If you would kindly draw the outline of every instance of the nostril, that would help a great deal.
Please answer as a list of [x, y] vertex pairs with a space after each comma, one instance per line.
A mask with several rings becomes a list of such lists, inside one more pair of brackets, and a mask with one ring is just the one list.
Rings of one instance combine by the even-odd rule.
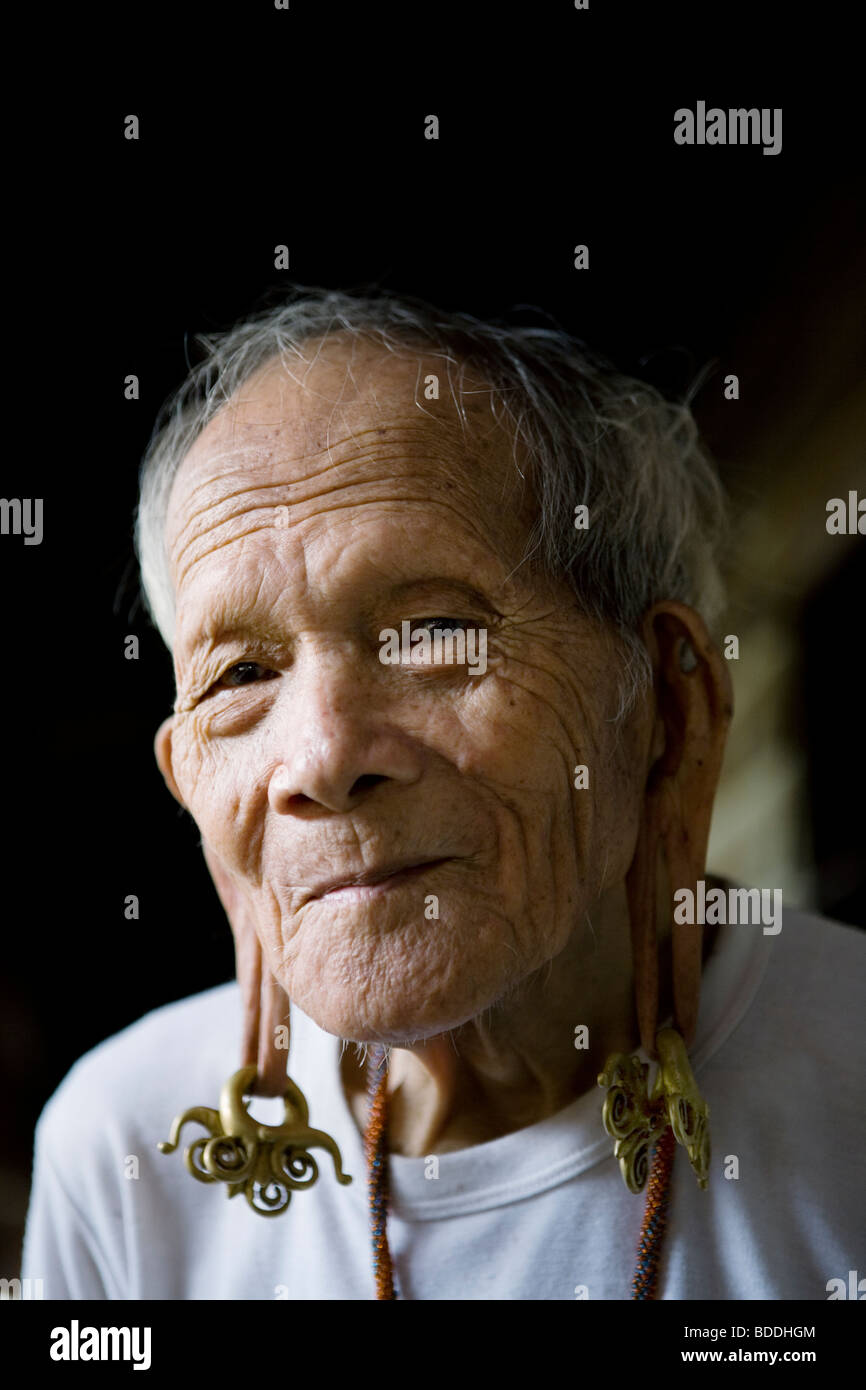
[[352, 786], [350, 795], [354, 796], [371, 789], [378, 784], [388, 779], [382, 775], [376, 774], [366, 774], [359, 777]]

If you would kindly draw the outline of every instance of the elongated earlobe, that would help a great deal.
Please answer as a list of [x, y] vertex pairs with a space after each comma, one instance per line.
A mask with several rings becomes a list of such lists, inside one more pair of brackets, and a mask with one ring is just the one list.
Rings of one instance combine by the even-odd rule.
[[[318, 1179], [318, 1166], [309, 1149], [323, 1147], [332, 1158], [337, 1183], [351, 1184], [351, 1176], [344, 1173], [339, 1148], [331, 1135], [310, 1127], [307, 1098], [288, 1074], [290, 1001], [264, 960], [251, 910], [239, 889], [204, 842], [205, 859], [229, 920], [235, 940], [237, 973], [242, 999], [241, 1066], [223, 1083], [218, 1108], [195, 1104], [173, 1118], [169, 1138], [157, 1144], [162, 1154], [173, 1154], [187, 1122], [204, 1126], [209, 1137], [195, 1139], [183, 1153], [186, 1170], [201, 1183], [222, 1182], [230, 1199], [243, 1192], [250, 1208], [262, 1216], [276, 1216], [288, 1208], [293, 1191], [309, 1189]], [[247, 1096], [280, 1096], [285, 1106], [282, 1125], [265, 1125], [250, 1115]]]
[[633, 861], [626, 879], [630, 912], [636, 1001], [642, 1048], [655, 1059], [659, 990], [656, 923], [658, 860], [660, 849], [666, 858], [671, 899], [668, 905], [672, 942], [672, 990], [674, 1021], [688, 1048], [694, 1040], [699, 1005], [702, 958], [701, 930], [697, 925], [673, 920], [673, 894], [680, 889], [696, 890], [697, 882], [704, 872], [712, 811], [732, 708], [729, 673], [698, 614], [674, 601], [658, 604], [647, 616], [644, 627], [645, 639], [653, 661], [657, 712], [664, 725], [666, 746], [648, 774], [642, 820]]
[[635, 999], [641, 1045], [649, 1057], [654, 1059], [659, 1001], [659, 976], [656, 905], [657, 897], [658, 857], [664, 807], [658, 790], [647, 791], [644, 814], [639, 830], [634, 857], [626, 878], [626, 885], [630, 920]]
[[235, 943], [236, 972], [242, 1000], [242, 1030], [241, 1049], [242, 1065], [256, 1067], [255, 1095], [280, 1096], [285, 1091], [290, 1041], [290, 1000], [266, 964], [250, 910], [237, 887], [207, 845], [202, 845], [209, 871], [228, 917]]
[[237, 930], [233, 928], [235, 936], [236, 970], [241, 993], [242, 1015], [241, 1065], [256, 1067], [255, 1095], [280, 1096], [285, 1091], [290, 1045], [290, 1000], [263, 961], [261, 947], [255, 932]]
[[[709, 1109], [698, 1089], [688, 1061], [688, 1049], [694, 1040], [700, 996], [702, 957], [701, 928], [695, 923], [678, 923], [673, 915], [674, 894], [683, 887], [694, 891], [705, 865], [711, 814], [732, 706], [729, 676], [698, 615], [679, 602], [656, 604], [645, 620], [644, 637], [654, 668], [654, 737], [635, 852], [626, 880], [630, 916], [636, 1005], [643, 1051], [660, 1065], [652, 1089], [648, 1083], [649, 1066], [638, 1057], [612, 1053], [597, 1081], [607, 1091], [602, 1118], [627, 1188], [639, 1193], [649, 1179], [649, 1191], [633, 1296], [645, 1297], [653, 1282], [660, 1236], [659, 1204], [666, 1202], [675, 1140], [684, 1146], [700, 1187], [707, 1187], [710, 1160]], [[665, 909], [671, 923], [673, 1027], [658, 1030], [659, 968], [657, 949], [657, 882], [660, 851], [667, 862], [669, 899]]]

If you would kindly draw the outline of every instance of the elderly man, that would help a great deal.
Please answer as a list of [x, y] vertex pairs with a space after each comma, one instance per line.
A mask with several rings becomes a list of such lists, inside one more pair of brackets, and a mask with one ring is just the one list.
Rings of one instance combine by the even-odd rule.
[[40, 1119], [24, 1269], [52, 1298], [317, 1299], [825, 1298], [856, 1263], [863, 1120], [854, 1096], [863, 1051], [855, 1025], [863, 957], [858, 933], [787, 910], [782, 920], [742, 910], [753, 899], [705, 877], [706, 840], [731, 704], [727, 669], [711, 633], [723, 599], [716, 561], [724, 540], [724, 498], [687, 411], [616, 371], [558, 330], [496, 326], [399, 298], [310, 291], [216, 339], [163, 419], [143, 466], [137, 540], [148, 606], [175, 659], [177, 702], [156, 736], [156, 756], [171, 793], [193, 818], [237, 944], [238, 981], [154, 1012], [80, 1060]]

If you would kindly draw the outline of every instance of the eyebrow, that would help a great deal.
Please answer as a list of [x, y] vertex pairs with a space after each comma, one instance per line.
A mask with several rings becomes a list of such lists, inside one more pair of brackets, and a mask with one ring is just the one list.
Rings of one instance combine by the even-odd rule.
[[445, 588], [452, 591], [471, 603], [489, 610], [491, 609], [491, 599], [475, 587], [465, 581], [446, 575], [433, 575], [425, 577], [413, 579], [394, 586], [389, 592], [388, 599], [410, 598], [415, 593]]
[[[253, 636], [263, 650], [274, 649], [284, 646], [285, 636], [275, 630], [268, 614], [258, 614], [254, 609], [243, 619], [229, 621], [219, 601], [193, 632], [189, 642], [189, 649], [194, 651], [205, 645], [215, 646], [229, 643], [234, 640], [248, 640]], [[490, 597], [468, 582], [447, 575], [432, 574], [404, 581], [392, 586], [379, 601], [393, 603], [408, 602], [427, 593], [433, 594], [437, 590], [449, 590], [458, 598], [492, 614], [496, 612]], [[445, 613], [438, 616], [451, 616]]]

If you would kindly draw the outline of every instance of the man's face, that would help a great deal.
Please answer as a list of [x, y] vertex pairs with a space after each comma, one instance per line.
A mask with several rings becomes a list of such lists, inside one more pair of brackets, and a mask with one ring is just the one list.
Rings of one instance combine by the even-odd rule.
[[[290, 998], [325, 1030], [350, 1039], [408, 1042], [451, 1029], [479, 1014], [560, 951], [602, 894], [622, 883], [635, 843], [644, 773], [634, 728], [614, 726], [617, 668], [610, 643], [577, 609], [567, 589], [540, 587], [521, 564], [528, 527], [513, 490], [512, 442], [479, 382], [461, 420], [440, 359], [409, 352], [397, 359], [376, 347], [330, 337], [292, 377], [275, 361], [249, 381], [197, 439], [179, 472], [171, 500], [167, 533], [177, 599], [175, 716], [159, 752], [207, 845], [246, 899], [269, 967]], [[465, 664], [383, 664], [380, 631], [410, 626], [487, 629], [487, 666], [482, 675]], [[433, 372], [441, 381], [440, 400], [426, 400], [422, 383]], [[572, 787], [577, 764], [589, 766], [589, 790]]]

